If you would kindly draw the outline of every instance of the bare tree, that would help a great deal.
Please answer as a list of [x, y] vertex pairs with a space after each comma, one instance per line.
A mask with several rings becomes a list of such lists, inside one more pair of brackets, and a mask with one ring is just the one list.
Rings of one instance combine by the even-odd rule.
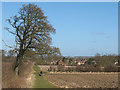
[[55, 30], [49, 22], [48, 23], [47, 16], [45, 16], [43, 12], [37, 5], [31, 4], [30, 3], [27, 5], [23, 5], [18, 12], [18, 15], [16, 15], [12, 17], [9, 17], [11, 18], [6, 20], [10, 23], [9, 24], [13, 27], [12, 31], [11, 29], [7, 27], [6, 30], [10, 32], [11, 34], [15, 35], [16, 47], [15, 49], [17, 53], [16, 64], [14, 70], [18, 69], [17, 70], [16, 72], [18, 73], [19, 67], [20, 63], [21, 64], [23, 56], [24, 56], [27, 50], [31, 49], [37, 53], [40, 54], [45, 54], [50, 51], [47, 50], [48, 47], [50, 47], [51, 39], [50, 34], [53, 33], [51, 34], [55, 33]]

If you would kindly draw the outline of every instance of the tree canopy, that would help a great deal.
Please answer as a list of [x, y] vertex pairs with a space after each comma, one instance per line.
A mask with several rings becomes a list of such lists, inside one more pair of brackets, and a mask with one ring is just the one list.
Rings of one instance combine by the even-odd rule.
[[19, 9], [18, 14], [12, 17], [11, 17], [8, 19], [7, 20], [9, 23], [13, 28], [14, 29], [11, 29], [7, 27], [6, 30], [10, 32], [11, 34], [15, 35], [16, 48], [15, 49], [17, 53], [17, 60], [16, 58], [17, 63], [16, 65], [18, 66], [23, 56], [24, 54], [25, 56], [26, 51], [30, 50], [29, 49], [33, 50], [36, 54], [60, 54], [60, 52], [59, 48], [53, 47], [50, 46], [52, 38], [51, 39], [51, 34], [54, 34], [56, 30], [53, 27], [49, 22], [47, 19], [47, 16], [45, 16], [42, 10], [36, 5], [28, 3], [30, 4], [26, 5], [23, 5], [22, 8]]

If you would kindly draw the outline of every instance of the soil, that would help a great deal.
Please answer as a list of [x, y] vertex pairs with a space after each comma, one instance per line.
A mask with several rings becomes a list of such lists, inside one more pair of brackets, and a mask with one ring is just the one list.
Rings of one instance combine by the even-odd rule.
[[61, 88], [118, 88], [118, 73], [99, 73], [101, 72], [97, 73], [88, 73], [85, 72], [81, 73], [76, 73], [78, 74], [74, 73], [70, 74], [72, 73], [50, 73], [45, 75], [46, 79], [49, 80], [49, 81], [57, 86], [59, 86]]

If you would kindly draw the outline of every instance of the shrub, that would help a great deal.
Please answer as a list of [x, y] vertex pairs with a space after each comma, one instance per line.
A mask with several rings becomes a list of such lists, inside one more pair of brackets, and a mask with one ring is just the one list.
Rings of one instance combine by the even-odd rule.
[[58, 65], [57, 67], [57, 71], [65, 71], [65, 67], [61, 65]]
[[29, 62], [30, 63], [26, 62], [28, 63], [24, 63], [24, 64], [21, 71], [20, 75], [16, 77], [15, 72], [14, 73], [13, 68], [14, 62], [2, 62], [2, 87], [5, 88], [26, 88], [27, 86], [27, 82], [26, 81], [28, 80], [26, 80], [32, 70], [32, 66], [33, 64]]
[[114, 65], [110, 66], [110, 65], [106, 67], [103, 69], [107, 72], [117, 72], [118, 71], [118, 67]]

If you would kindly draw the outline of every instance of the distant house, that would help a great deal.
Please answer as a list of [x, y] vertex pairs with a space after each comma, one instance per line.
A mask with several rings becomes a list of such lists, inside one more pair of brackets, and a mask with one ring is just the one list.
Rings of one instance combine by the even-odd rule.
[[118, 64], [118, 60], [117, 62], [116, 60], [114, 64], [117, 65]]
[[77, 63], [77, 60], [75, 58], [74, 63]]
[[88, 61], [85, 59], [81, 59], [83, 60], [78, 60], [77, 63], [78, 65], [82, 65], [86, 63], [84, 62]]
[[81, 62], [76, 63], [79, 65], [81, 65]]
[[61, 60], [59, 60], [58, 63], [58, 65], [67, 65]]
[[56, 61], [52, 61], [51, 63], [52, 65], [56, 65]]
[[94, 64], [96, 64], [96, 61], [94, 60], [91, 62]]
[[63, 63], [61, 59], [58, 63], [60, 65], [64, 64]]
[[81, 61], [83, 62], [82, 63], [84, 64], [87, 60], [85, 59]]

